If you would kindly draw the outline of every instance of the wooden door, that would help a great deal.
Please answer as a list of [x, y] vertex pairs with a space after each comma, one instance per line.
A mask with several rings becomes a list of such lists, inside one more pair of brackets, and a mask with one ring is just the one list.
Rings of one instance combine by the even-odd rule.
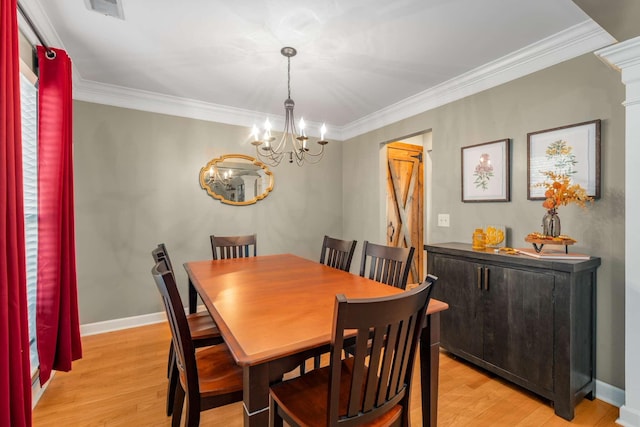
[[387, 145], [387, 216], [386, 220], [387, 228], [387, 245], [398, 247], [415, 247], [415, 252], [412, 266], [407, 283], [420, 283], [423, 278], [423, 261], [424, 257], [423, 242], [423, 147], [396, 142]]

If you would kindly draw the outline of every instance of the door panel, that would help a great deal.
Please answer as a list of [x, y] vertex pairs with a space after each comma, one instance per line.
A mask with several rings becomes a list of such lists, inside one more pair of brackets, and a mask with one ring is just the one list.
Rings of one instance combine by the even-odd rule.
[[494, 266], [484, 266], [488, 269], [489, 287], [483, 296], [485, 304], [484, 325], [484, 359], [491, 364], [501, 367], [517, 376], [540, 386], [549, 391], [553, 391], [553, 366], [554, 316], [553, 310], [554, 276], [514, 269], [507, 269]]
[[392, 143], [387, 146], [387, 245], [399, 247], [412, 247], [416, 248], [408, 283], [421, 283], [423, 276], [423, 262], [424, 258], [423, 243], [423, 176], [422, 147], [399, 143]]
[[431, 274], [435, 274], [439, 278], [433, 290], [433, 298], [449, 303], [449, 308], [441, 313], [441, 346], [457, 354], [464, 353], [481, 359], [483, 355], [483, 313], [484, 309], [482, 303], [483, 292], [478, 285], [480, 278], [478, 269], [481, 269], [481, 265], [458, 259], [433, 255]]

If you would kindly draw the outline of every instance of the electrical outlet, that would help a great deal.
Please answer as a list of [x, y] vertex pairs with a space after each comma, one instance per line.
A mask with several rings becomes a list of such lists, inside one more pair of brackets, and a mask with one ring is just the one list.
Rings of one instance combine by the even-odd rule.
[[441, 227], [449, 227], [450, 225], [450, 221], [449, 214], [438, 214], [438, 226]]

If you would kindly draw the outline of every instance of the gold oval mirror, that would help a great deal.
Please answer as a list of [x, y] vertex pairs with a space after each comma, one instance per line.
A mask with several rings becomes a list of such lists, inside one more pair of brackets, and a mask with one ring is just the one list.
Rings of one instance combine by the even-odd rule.
[[239, 154], [228, 154], [214, 159], [207, 163], [200, 171], [200, 185], [208, 194], [224, 203], [234, 205], [247, 205], [252, 204], [266, 197], [273, 188], [274, 182], [272, 172], [261, 162], [250, 156]]

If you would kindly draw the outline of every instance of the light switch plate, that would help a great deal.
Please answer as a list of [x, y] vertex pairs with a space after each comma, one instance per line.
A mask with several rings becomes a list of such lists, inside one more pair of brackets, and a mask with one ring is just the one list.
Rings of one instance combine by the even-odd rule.
[[450, 221], [449, 214], [438, 214], [438, 226], [441, 227], [449, 227], [450, 225]]

